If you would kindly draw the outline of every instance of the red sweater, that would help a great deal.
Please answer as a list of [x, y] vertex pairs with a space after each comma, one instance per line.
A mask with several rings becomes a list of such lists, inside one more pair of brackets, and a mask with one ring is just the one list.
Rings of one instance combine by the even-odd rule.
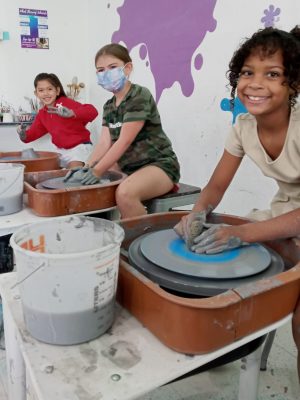
[[40, 109], [33, 123], [26, 131], [26, 138], [23, 142], [27, 143], [31, 142], [41, 137], [47, 133], [51, 134], [53, 144], [60, 148], [69, 149], [83, 143], [90, 142], [90, 131], [85, 127], [87, 123], [92, 121], [97, 117], [98, 112], [94, 106], [90, 104], [82, 104], [67, 97], [61, 96], [56, 101], [54, 105], [56, 107], [60, 104], [74, 111], [75, 116], [70, 118], [65, 118], [55, 114], [51, 114], [47, 112], [47, 105]]

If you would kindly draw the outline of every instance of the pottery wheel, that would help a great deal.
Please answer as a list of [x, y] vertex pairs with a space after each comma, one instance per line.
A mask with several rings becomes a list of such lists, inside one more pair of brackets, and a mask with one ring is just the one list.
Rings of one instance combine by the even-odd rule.
[[[162, 230], [140, 236], [131, 243], [128, 252], [128, 258], [131, 265], [157, 284], [176, 293], [191, 296], [214, 296], [230, 289], [278, 274], [284, 270], [284, 263], [281, 257], [273, 250], [257, 244], [213, 255], [198, 255], [187, 250], [183, 240], [179, 239], [174, 230]], [[240, 267], [244, 274], [233, 272], [233, 278], [227, 271], [232, 271], [231, 262], [235, 265], [236, 272]], [[189, 258], [186, 254], [197, 256], [201, 258], [197, 261]], [[253, 256], [252, 251], [257, 252], [258, 256]], [[250, 247], [251, 251], [243, 252]], [[257, 259], [259, 266], [255, 267]]]
[[20, 160], [23, 158], [20, 156], [3, 156], [5, 157], [0, 157], [0, 161], [4, 160], [7, 161], [11, 161]]
[[93, 185], [82, 185], [81, 181], [75, 179], [64, 182], [64, 177], [56, 177], [58, 178], [54, 178], [43, 181], [36, 185], [37, 190], [38, 189], [66, 189], [66, 188], [83, 186], [87, 187], [90, 186], [101, 185], [105, 184], [110, 183], [110, 179], [102, 179], [97, 183]]
[[7, 161], [24, 160], [28, 160], [35, 159], [40, 157], [38, 153], [31, 148], [23, 150], [18, 156], [8, 156], [0, 157], [0, 161], [3, 160]]
[[193, 252], [188, 249], [184, 241], [175, 233], [173, 229], [169, 229], [152, 233], [146, 236], [142, 241], [140, 246], [143, 256], [153, 263], [161, 267], [178, 273], [206, 278], [223, 279], [241, 278], [258, 273], [266, 269], [269, 265], [271, 261], [271, 257], [269, 253], [263, 246], [256, 244], [238, 248], [213, 255], [199, 254]]
[[64, 183], [64, 177], [58, 177], [49, 179], [41, 182], [36, 185], [36, 189], [51, 189], [49, 190], [58, 189], [63, 189], [75, 187], [93, 187], [97, 185], [101, 185], [108, 184], [115, 182], [121, 179], [123, 175], [116, 171], [108, 171], [103, 174], [101, 180], [97, 183], [93, 185], [82, 185], [80, 180], [77, 180], [73, 178]]
[[24, 156], [20, 155], [21, 156], [8, 156], [0, 157], [0, 161], [4, 160], [7, 161], [26, 160], [27, 160], [39, 158], [39, 154], [38, 156], [33, 158], [33, 157]]

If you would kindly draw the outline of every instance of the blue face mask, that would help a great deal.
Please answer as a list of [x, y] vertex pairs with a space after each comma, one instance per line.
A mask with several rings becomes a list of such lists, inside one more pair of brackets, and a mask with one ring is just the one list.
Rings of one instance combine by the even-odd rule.
[[98, 72], [97, 73], [97, 83], [105, 89], [109, 91], [114, 93], [118, 92], [124, 88], [126, 81], [129, 78], [125, 76], [124, 72], [124, 68], [125, 66], [121, 67], [119, 67], [104, 71]]

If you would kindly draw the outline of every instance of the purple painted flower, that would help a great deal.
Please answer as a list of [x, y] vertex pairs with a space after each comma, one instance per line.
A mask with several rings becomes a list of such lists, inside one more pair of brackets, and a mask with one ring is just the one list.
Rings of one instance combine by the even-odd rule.
[[[266, 27], [273, 27], [275, 22], [279, 21], [279, 15], [281, 11], [280, 8], [276, 8], [276, 10], [274, 5], [270, 5], [269, 8], [264, 10], [264, 12], [265, 16], [261, 19], [261, 22], [265, 24], [263, 25]], [[278, 18], [276, 18], [277, 16]]]

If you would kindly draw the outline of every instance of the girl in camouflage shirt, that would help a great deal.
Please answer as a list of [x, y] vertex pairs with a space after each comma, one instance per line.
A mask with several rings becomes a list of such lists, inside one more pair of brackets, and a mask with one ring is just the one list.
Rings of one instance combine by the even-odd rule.
[[109, 44], [100, 49], [97, 53], [95, 59], [97, 74], [98, 84], [115, 95], [105, 103], [103, 110], [103, 125], [100, 139], [88, 161], [89, 170], [82, 179], [82, 184], [91, 184], [96, 183], [104, 172], [116, 166], [129, 176], [118, 186], [116, 193], [116, 201], [122, 217], [125, 218], [147, 214], [142, 202], [169, 192], [180, 179], [179, 164], [169, 139], [163, 131], [158, 110], [154, 100], [149, 90], [136, 84], [132, 84], [128, 79], [133, 68], [132, 61], [126, 48], [118, 44]]

